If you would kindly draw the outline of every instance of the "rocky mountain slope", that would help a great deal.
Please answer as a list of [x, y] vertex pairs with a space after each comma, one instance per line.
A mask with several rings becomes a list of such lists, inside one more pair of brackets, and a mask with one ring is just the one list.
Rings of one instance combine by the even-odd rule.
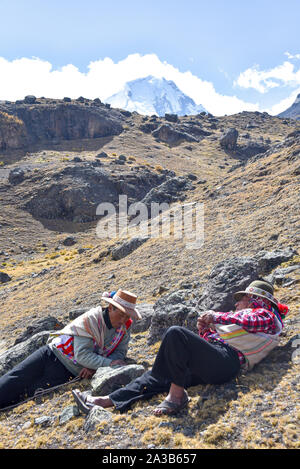
[[113, 107], [125, 109], [131, 112], [135, 111], [143, 115], [153, 115], [164, 116], [165, 114], [192, 115], [205, 111], [204, 107], [200, 105], [196, 105], [194, 101], [180, 90], [173, 81], [163, 78], [159, 79], [152, 76], [134, 80], [126, 83], [123, 89], [105, 100]]
[[[0, 446], [8, 448], [297, 448], [299, 440], [297, 430], [297, 404], [299, 389], [297, 350], [299, 327], [299, 232], [300, 122], [248, 112], [218, 118], [205, 114], [183, 117], [148, 117], [105, 107], [106, 120], [114, 123], [115, 135], [57, 141], [40, 139], [25, 150], [4, 150], [0, 157], [0, 185], [1, 203], [0, 226], [0, 331], [0, 366], [2, 370], [47, 339], [49, 330], [66, 323], [75, 315], [98, 303], [103, 291], [122, 287], [137, 293], [142, 306], [143, 322], [134, 332], [129, 352], [129, 363], [148, 368], [153, 362], [164, 328], [173, 323], [182, 323], [193, 329], [196, 311], [230, 306], [231, 292], [247, 282], [252, 275], [262, 274], [275, 282], [276, 296], [290, 306], [281, 346], [251, 372], [224, 386], [198, 386], [190, 389], [191, 401], [189, 408], [177, 417], [157, 419], [150, 411], [162, 396], [136, 404], [128, 414], [109, 412], [86, 419], [74, 411], [71, 393], [72, 385], [44, 398], [38, 403], [31, 401], [0, 415], [1, 437]], [[151, 232], [139, 234], [128, 216], [129, 229], [112, 238], [100, 238], [97, 229], [100, 218], [94, 214], [98, 203], [110, 201], [117, 207], [119, 195], [127, 195], [129, 204], [142, 200], [149, 209], [151, 202], [165, 203], [172, 207], [187, 204], [204, 204], [204, 245], [190, 250], [185, 235], [175, 238], [172, 231], [151, 237]], [[85, 381], [78, 384], [81, 389], [88, 389], [92, 383]], [[79, 102], [82, 109], [91, 107]]]
[[300, 119], [300, 95], [299, 93], [295, 101], [292, 105], [292, 106], [287, 109], [283, 112], [278, 115], [278, 117], [287, 118]]

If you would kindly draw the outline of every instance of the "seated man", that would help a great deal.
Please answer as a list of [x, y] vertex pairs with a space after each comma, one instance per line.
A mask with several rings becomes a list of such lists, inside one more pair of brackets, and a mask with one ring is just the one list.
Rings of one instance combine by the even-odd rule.
[[176, 326], [169, 328], [163, 339], [152, 369], [122, 388], [115, 391], [108, 396], [94, 397], [76, 390], [72, 391], [79, 408], [86, 413], [95, 405], [106, 407], [115, 406], [116, 410], [125, 411], [137, 400], [148, 398], [163, 392], [168, 392], [166, 399], [154, 410], [154, 414], [158, 416], [162, 414], [175, 414], [188, 404], [188, 395], [185, 389], [190, 386], [201, 384], [222, 384], [237, 376], [241, 368], [250, 369], [279, 344], [279, 336], [283, 327], [282, 319], [288, 311], [287, 306], [279, 304], [273, 295], [273, 286], [264, 280], [256, 280], [249, 285], [245, 291], [237, 292], [234, 296], [236, 300], [236, 310], [225, 313], [220, 312], [208, 311], [201, 315], [197, 320], [198, 335], [182, 327]]
[[92, 376], [99, 367], [125, 364], [124, 360], [126, 356], [130, 337], [130, 328], [133, 319], [140, 319], [141, 317], [136, 307], [136, 296], [129, 292], [120, 290], [116, 292], [102, 294], [102, 299], [108, 303], [108, 307], [104, 309], [99, 306], [91, 309], [74, 320], [60, 331], [50, 334], [48, 344], [40, 348], [0, 378], [0, 409], [19, 402], [24, 396], [32, 397], [37, 389], [50, 387], [65, 383], [75, 377], [88, 378]]

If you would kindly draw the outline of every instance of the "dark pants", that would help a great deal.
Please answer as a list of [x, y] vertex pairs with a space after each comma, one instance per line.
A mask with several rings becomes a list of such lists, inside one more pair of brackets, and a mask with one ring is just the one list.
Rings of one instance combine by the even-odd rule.
[[171, 383], [181, 386], [185, 388], [201, 384], [221, 384], [231, 380], [240, 372], [240, 362], [237, 352], [227, 345], [220, 343], [210, 343], [200, 337], [194, 333], [182, 327], [176, 326], [169, 328], [163, 339], [152, 369], [130, 383], [126, 386], [113, 392], [109, 396], [118, 411], [125, 411], [135, 402], [141, 399], [148, 399], [157, 394], [169, 391]]
[[0, 378], [0, 409], [19, 402], [25, 397], [30, 397], [34, 395], [35, 391], [39, 388], [46, 389], [50, 387], [62, 384], [74, 378], [74, 375], [61, 363], [48, 346], [43, 346], [28, 357]]

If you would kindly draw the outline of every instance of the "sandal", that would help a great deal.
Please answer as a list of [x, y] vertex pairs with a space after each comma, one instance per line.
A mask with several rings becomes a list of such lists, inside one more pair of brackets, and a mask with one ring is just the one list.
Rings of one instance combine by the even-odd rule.
[[155, 411], [154, 410], [154, 415], [158, 416], [165, 415], [175, 415], [180, 411], [186, 407], [187, 407], [189, 401], [189, 397], [186, 395], [181, 403], [176, 403], [166, 400], [165, 400], [158, 405], [155, 410], [157, 409], [161, 410], [161, 413], [155, 413]]
[[76, 389], [71, 391], [78, 407], [83, 413], [88, 414], [90, 411], [94, 406], [94, 404], [90, 402], [88, 402], [87, 398], [89, 394], [80, 392], [78, 389]]

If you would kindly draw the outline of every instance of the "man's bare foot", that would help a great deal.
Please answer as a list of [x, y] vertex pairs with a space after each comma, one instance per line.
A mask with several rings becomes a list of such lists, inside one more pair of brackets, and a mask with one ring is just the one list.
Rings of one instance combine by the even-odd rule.
[[114, 405], [109, 396], [99, 396], [101, 397], [88, 396], [87, 398], [87, 402], [92, 404], [95, 405], [100, 406], [104, 408], [110, 407]]

